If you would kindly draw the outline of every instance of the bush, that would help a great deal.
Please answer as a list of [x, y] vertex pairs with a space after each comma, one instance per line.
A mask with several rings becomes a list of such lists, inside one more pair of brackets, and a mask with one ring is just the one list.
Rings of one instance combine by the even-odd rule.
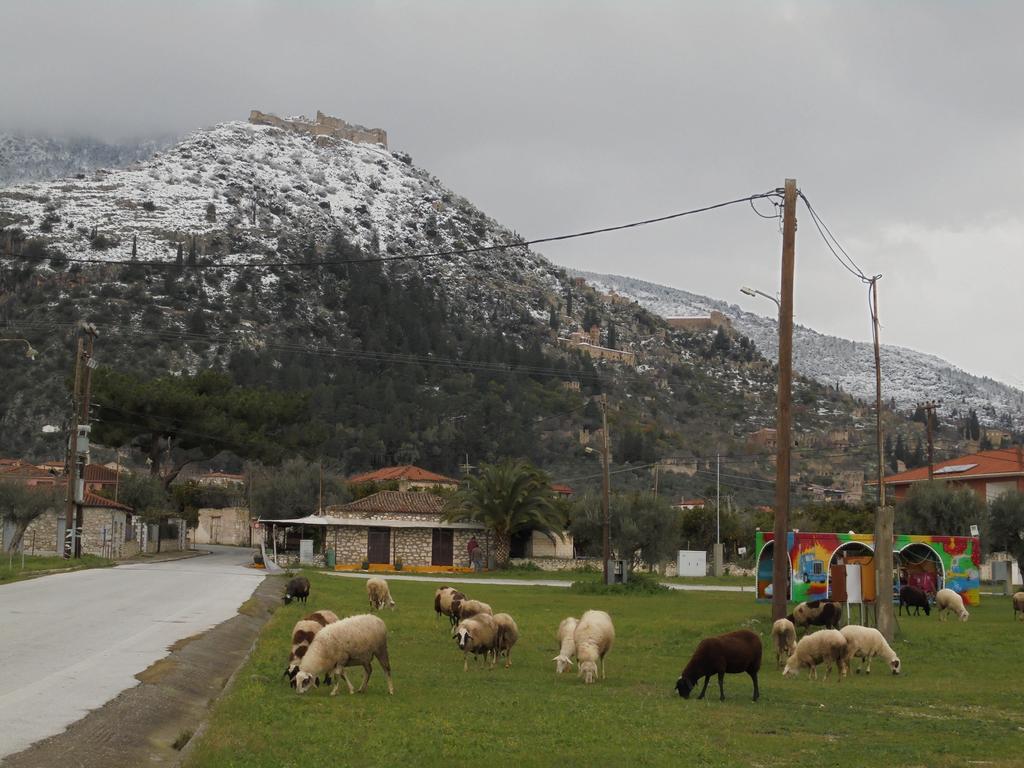
[[97, 233], [90, 238], [90, 246], [95, 250], [105, 250], [117, 244], [116, 240], [102, 233]]
[[669, 588], [659, 583], [654, 575], [635, 572], [630, 572], [629, 581], [625, 584], [607, 585], [601, 582], [579, 581], [574, 581], [569, 590], [580, 594], [596, 595], [651, 595], [665, 593]]
[[150, 212], [155, 211], [156, 207], [154, 201], [146, 201], [141, 204], [143, 209]]

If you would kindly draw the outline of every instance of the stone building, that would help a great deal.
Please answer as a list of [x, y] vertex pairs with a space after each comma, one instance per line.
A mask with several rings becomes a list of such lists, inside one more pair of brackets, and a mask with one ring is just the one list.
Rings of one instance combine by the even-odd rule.
[[[81, 552], [114, 559], [121, 559], [131, 557], [139, 553], [138, 532], [132, 508], [120, 503], [85, 491], [82, 512]], [[23, 537], [21, 547], [26, 554], [43, 555], [55, 555], [63, 553], [66, 527], [64, 507], [43, 514], [30, 523]]]
[[387, 149], [387, 134], [383, 129], [366, 127], [349, 123], [342, 119], [326, 115], [318, 110], [314, 121], [304, 117], [285, 119], [272, 114], [263, 113], [258, 110], [250, 110], [249, 123], [260, 125], [267, 125], [294, 132], [307, 134], [316, 137], [325, 137], [350, 141], [356, 143], [368, 143], [379, 144]]
[[421, 490], [427, 490], [432, 488], [449, 489], [458, 489], [459, 481], [453, 478], [438, 474], [413, 465], [401, 465], [403, 466], [388, 467], [352, 476], [346, 481], [351, 485], [357, 485], [371, 483], [397, 483], [398, 491]]
[[192, 543], [197, 544], [220, 544], [238, 546], [250, 546], [252, 542], [252, 533], [249, 507], [226, 507], [224, 508], [200, 508], [197, 513], [197, 522], [192, 534]]
[[721, 327], [728, 331], [732, 331], [732, 324], [728, 317], [716, 310], [712, 310], [707, 318], [703, 316], [683, 317], [669, 317], [665, 318], [667, 323], [671, 328], [683, 330], [713, 330]]

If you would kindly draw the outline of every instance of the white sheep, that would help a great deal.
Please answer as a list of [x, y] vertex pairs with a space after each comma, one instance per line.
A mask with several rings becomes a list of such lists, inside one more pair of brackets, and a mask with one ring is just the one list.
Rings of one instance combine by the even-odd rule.
[[511, 668], [511, 650], [518, 640], [519, 633], [517, 625], [512, 616], [506, 613], [493, 614], [492, 620], [496, 629], [496, 633], [494, 645], [494, 661], [500, 655], [504, 655], [506, 659], [505, 668]]
[[573, 636], [579, 668], [579, 674], [586, 684], [593, 683], [597, 678], [599, 661], [602, 680], [606, 678], [605, 657], [614, 643], [615, 633], [611, 617], [605, 611], [589, 610], [582, 615], [577, 625]]
[[847, 642], [847, 666], [854, 656], [861, 658], [860, 666], [857, 670], [858, 674], [863, 670], [870, 675], [871, 660], [874, 656], [878, 656], [888, 663], [893, 674], [899, 674], [901, 670], [901, 662], [897, 655], [879, 631], [874, 628], [850, 624], [839, 630]]
[[295, 624], [292, 631], [291, 650], [288, 664], [286, 668], [285, 675], [294, 680], [295, 676], [299, 669], [299, 663], [307, 652], [310, 645], [315, 637], [324, 626], [338, 621], [338, 616], [331, 611], [323, 609], [306, 616]]
[[1018, 591], [1012, 597], [1012, 602], [1015, 620], [1019, 618], [1024, 619], [1024, 591]]
[[795, 652], [797, 643], [796, 629], [792, 621], [786, 618], [782, 618], [774, 622], [771, 633], [776, 650], [777, 665], [780, 669], [784, 664], [786, 659]]
[[483, 614], [493, 615], [493, 610], [489, 604], [476, 600], [461, 598], [457, 598], [452, 601], [451, 609], [454, 615], [460, 620]]
[[567, 617], [561, 621], [557, 634], [557, 638], [560, 647], [559, 654], [552, 660], [556, 662], [556, 673], [561, 674], [573, 665], [572, 659], [576, 652], [574, 633], [579, 621], [574, 617]]
[[388, 583], [385, 579], [379, 577], [375, 577], [368, 580], [366, 584], [371, 611], [380, 610], [386, 605], [393, 608], [395, 607], [395, 602], [390, 594]]
[[936, 593], [935, 604], [938, 609], [940, 621], [946, 621], [946, 611], [954, 613], [962, 622], [966, 622], [969, 617], [969, 613], [965, 607], [961, 595], [952, 590], [947, 588], [943, 588]]
[[792, 677], [797, 676], [801, 667], [808, 667], [810, 671], [809, 679], [817, 679], [817, 664], [826, 663], [826, 681], [831, 671], [832, 665], [836, 664], [839, 669], [839, 683], [848, 672], [847, 659], [847, 641], [839, 630], [825, 629], [805, 636], [798, 642], [795, 652], [788, 658], [783, 672], [783, 676]]
[[[486, 660], [491, 659], [492, 652], [496, 656], [496, 650], [498, 639], [498, 628], [491, 614], [480, 614], [460, 621], [453, 631], [453, 637], [464, 654], [464, 671], [468, 671], [468, 657], [471, 652], [474, 656], [484, 655]], [[491, 666], [495, 665], [492, 660]]]
[[[372, 671], [371, 660], [376, 657], [386, 676], [389, 694], [394, 694], [387, 644], [387, 626], [378, 616], [364, 614], [346, 618], [325, 626], [314, 638], [307, 652], [301, 660], [295, 679], [296, 690], [302, 694], [318, 681], [320, 675], [332, 673], [345, 681], [351, 694], [355, 691], [345, 672], [345, 668], [351, 666], [363, 666], [364, 678], [358, 692], [365, 693]], [[336, 695], [341, 682], [337, 679], [330, 695]]]

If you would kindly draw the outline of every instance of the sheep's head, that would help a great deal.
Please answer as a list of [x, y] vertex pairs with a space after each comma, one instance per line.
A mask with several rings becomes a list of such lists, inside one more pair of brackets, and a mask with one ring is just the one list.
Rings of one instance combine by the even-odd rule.
[[899, 658], [894, 658], [889, 664], [892, 674], [896, 675], [900, 674], [901, 668], [901, 663]]
[[580, 662], [579, 669], [579, 675], [582, 677], [585, 684], [589, 684], [596, 681], [598, 674], [597, 662], [591, 661]]
[[468, 628], [461, 624], [453, 631], [453, 637], [455, 638], [459, 648], [464, 651], [470, 650], [472, 646], [473, 640], [472, 636]]
[[930, 605], [926, 599], [924, 607], [924, 609], [927, 617], [930, 615]]
[[283, 597], [283, 601], [285, 605], [288, 605], [294, 598], [290, 593], [286, 593]]
[[966, 622], [969, 617], [969, 613], [965, 608], [959, 615], [959, 620], [962, 622]]
[[694, 687], [694, 682], [681, 676], [678, 679], [675, 687], [679, 695], [684, 699], [688, 699]]
[[799, 666], [795, 654], [793, 654], [788, 658], [782, 673], [784, 677], [797, 677], [799, 672]]
[[291, 687], [295, 687], [295, 678], [299, 670], [298, 665], [296, 664], [289, 664], [289, 665], [284, 672], [284, 676], [289, 678], [289, 682]]
[[556, 673], [561, 674], [574, 665], [572, 659], [567, 656], [561, 654], [553, 658], [556, 663]]
[[319, 685], [319, 678], [306, 672], [298, 671], [295, 675], [292, 683], [298, 693], [300, 694], [304, 693], [313, 687]]

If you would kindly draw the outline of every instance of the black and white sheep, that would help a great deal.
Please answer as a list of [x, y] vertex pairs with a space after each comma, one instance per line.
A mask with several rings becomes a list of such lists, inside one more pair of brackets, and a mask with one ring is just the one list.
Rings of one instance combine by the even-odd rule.
[[320, 675], [334, 674], [339, 677], [331, 691], [331, 696], [336, 695], [342, 679], [347, 684], [350, 694], [354, 693], [353, 687], [345, 673], [345, 667], [362, 666], [364, 670], [364, 678], [358, 691], [362, 693], [366, 691], [372, 671], [371, 661], [375, 657], [386, 675], [389, 695], [394, 693], [387, 644], [387, 626], [378, 616], [364, 614], [346, 618], [327, 625], [315, 636], [308, 650], [301, 660], [299, 670], [295, 676], [295, 688], [302, 694], [318, 681]]
[[464, 656], [464, 671], [468, 671], [468, 659], [470, 653], [475, 656], [484, 655], [486, 661], [497, 655], [498, 629], [493, 617], [489, 614], [480, 614], [460, 621], [453, 631], [453, 637]]
[[829, 629], [836, 629], [840, 626], [842, 615], [842, 609], [839, 603], [817, 600], [819, 601], [802, 602], [795, 607], [792, 614], [786, 617], [793, 622], [795, 628], [798, 627], [823, 626]]
[[915, 608], [915, 615], [919, 615], [921, 608], [924, 608], [926, 616], [930, 614], [930, 605], [927, 594], [919, 588], [911, 585], [905, 585], [900, 589], [899, 596], [899, 605], [898, 614], [902, 616], [902, 611], [905, 605], [907, 608], [907, 615], [910, 616], [910, 608]]
[[582, 616], [576, 626], [573, 636], [579, 667], [579, 674], [587, 685], [597, 680], [599, 663], [601, 680], [606, 678], [605, 657], [612, 647], [615, 637], [614, 625], [610, 616], [606, 612], [597, 610], [588, 610]]
[[857, 673], [864, 672], [870, 674], [871, 659], [877, 655], [887, 662], [893, 674], [901, 674], [901, 662], [894, 650], [889, 645], [882, 634], [875, 628], [856, 625], [849, 625], [839, 630], [847, 642], [847, 666], [854, 657], [859, 657], [861, 661]]
[[777, 667], [781, 669], [786, 660], [795, 650], [797, 642], [796, 630], [792, 621], [787, 618], [783, 618], [774, 622], [772, 627], [771, 634], [776, 652]]
[[1012, 596], [1012, 602], [1015, 620], [1019, 618], [1024, 619], [1024, 591], [1019, 591]]
[[576, 651], [575, 646], [574, 634], [578, 621], [575, 617], [567, 617], [560, 623], [557, 634], [557, 638], [560, 647], [558, 655], [552, 660], [556, 662], [556, 673], [561, 674], [573, 665], [573, 657]]
[[324, 626], [338, 621], [338, 616], [330, 610], [322, 609], [304, 617], [294, 625], [291, 638], [291, 650], [288, 664], [285, 673], [292, 681], [299, 670], [299, 665], [301, 660], [307, 652], [310, 645], [315, 637]]
[[443, 586], [436, 590], [434, 600], [434, 607], [437, 616], [445, 615], [449, 617], [453, 627], [458, 623], [458, 619], [452, 608], [454, 601], [467, 599], [463, 592], [451, 587]]
[[389, 590], [389, 585], [385, 579], [378, 577], [373, 577], [368, 580], [366, 584], [370, 607], [370, 611], [379, 611], [386, 605], [392, 608], [395, 608], [395, 602], [392, 597]]
[[285, 593], [283, 597], [284, 604], [289, 604], [293, 600], [298, 600], [305, 604], [309, 595], [310, 589], [310, 583], [308, 579], [304, 577], [295, 577], [290, 580], [286, 586]]
[[762, 644], [759, 636], [750, 630], [738, 630], [701, 640], [676, 683], [676, 689], [681, 697], [688, 699], [700, 678], [704, 677], [704, 685], [697, 699], [704, 698], [712, 675], [717, 675], [720, 692], [720, 700], [724, 701], [724, 674], [747, 673], [753, 681], [753, 701], [759, 700], [758, 673], [760, 669], [762, 656]]
[[966, 622], [969, 618], [969, 613], [964, 604], [963, 597], [952, 589], [945, 588], [938, 591], [936, 595], [936, 605], [938, 612], [940, 621], [945, 621], [947, 612], [950, 612], [957, 616], [961, 622]]
[[839, 630], [825, 629], [805, 636], [798, 643], [795, 651], [787, 661], [782, 675], [796, 677], [801, 667], [806, 667], [810, 670], [809, 679], [817, 679], [816, 665], [826, 663], [826, 681], [834, 663], [839, 669], [838, 681], [841, 682], [848, 672], [847, 657], [848, 645], [846, 639]]

